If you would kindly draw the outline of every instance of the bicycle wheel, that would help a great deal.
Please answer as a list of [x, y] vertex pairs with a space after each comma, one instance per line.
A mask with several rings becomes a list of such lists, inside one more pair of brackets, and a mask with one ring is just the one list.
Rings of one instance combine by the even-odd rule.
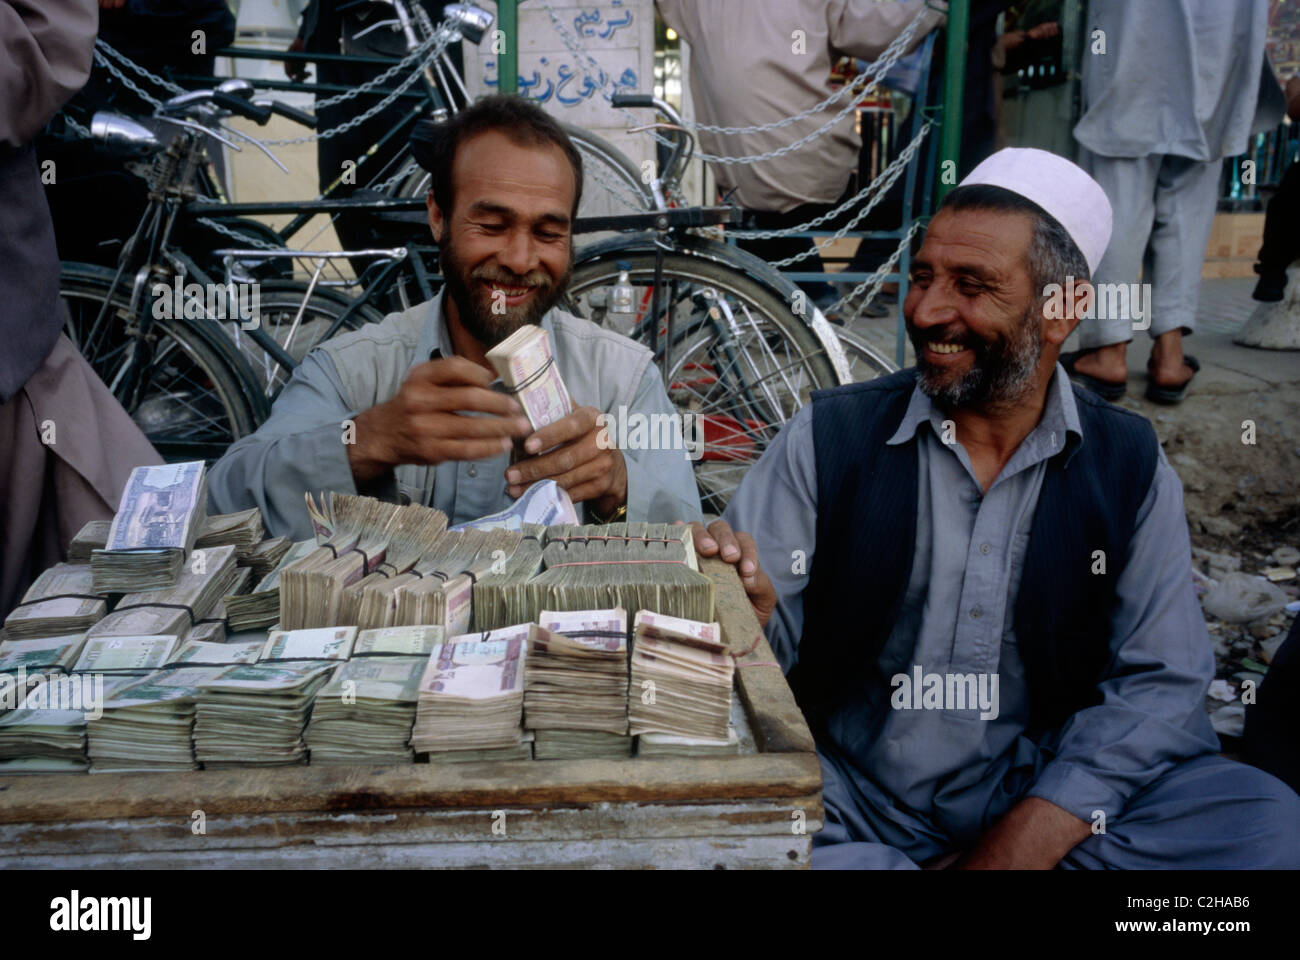
[[[153, 358], [138, 380], [138, 389], [131, 389], [128, 372], [141, 342], [127, 332], [138, 320], [130, 311], [129, 285], [120, 283], [113, 289], [113, 271], [87, 264], [64, 263], [59, 288], [68, 310], [65, 332], [162, 456], [168, 460], [217, 459], [231, 442], [254, 431], [266, 406], [257, 402], [253, 382], [244, 361], [213, 324], [209, 333], [198, 322], [184, 319], [154, 319], [151, 332]], [[105, 303], [109, 305], [102, 322], [98, 322]]]
[[[703, 430], [703, 453], [694, 467], [704, 510], [720, 514], [751, 464], [757, 461], [782, 426], [808, 399], [813, 390], [836, 385], [832, 365], [811, 331], [778, 295], [739, 270], [683, 252], [664, 255], [656, 361], [663, 370], [667, 335], [665, 319], [671, 313], [674, 329], [666, 379], [669, 395], [679, 412], [697, 418]], [[572, 312], [607, 326], [605, 302], [620, 273], [616, 261], [602, 259], [576, 264], [568, 294]], [[636, 324], [623, 332], [648, 345], [653, 338], [652, 297], [654, 258], [652, 253], [627, 251], [616, 258], [627, 263], [639, 306]]]
[[[649, 186], [642, 182], [640, 171], [626, 154], [608, 141], [584, 129], [561, 123], [583, 159], [583, 194], [578, 213], [578, 217], [610, 216], [654, 209], [654, 198]], [[430, 175], [412, 160], [407, 164], [405, 177], [399, 182], [394, 195], [411, 198], [423, 198], [429, 189]]]
[[[318, 344], [334, 336], [383, 319], [378, 311], [364, 304], [345, 319], [342, 318], [354, 301], [332, 289], [318, 286], [307, 298], [307, 283], [300, 281], [276, 281], [259, 284], [259, 315], [261, 329], [269, 335], [298, 363]], [[292, 373], [271, 357], [235, 321], [224, 324], [233, 343], [248, 363], [262, 392], [270, 400], [274, 400]]]
[[872, 347], [863, 337], [841, 329], [838, 334], [848, 362], [852, 382], [865, 382], [897, 371], [898, 367], [881, 352]]

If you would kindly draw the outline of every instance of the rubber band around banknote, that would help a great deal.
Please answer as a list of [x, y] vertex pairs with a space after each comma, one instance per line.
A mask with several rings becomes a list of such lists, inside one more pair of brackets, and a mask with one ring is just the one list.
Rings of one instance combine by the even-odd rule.
[[552, 353], [540, 368], [522, 380], [515, 386], [505, 388], [508, 393], [515, 394], [519, 393], [541, 378], [554, 363], [556, 361]]
[[148, 608], [162, 608], [179, 609], [185, 611], [189, 618], [192, 628], [197, 621], [193, 609], [186, 605], [181, 604], [159, 603], [142, 603], [116, 607], [118, 608], [111, 612], [116, 613], [131, 609]]

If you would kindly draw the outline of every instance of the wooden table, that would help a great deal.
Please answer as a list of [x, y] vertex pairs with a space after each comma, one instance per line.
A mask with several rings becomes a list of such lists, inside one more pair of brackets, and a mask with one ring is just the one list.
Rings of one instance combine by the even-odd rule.
[[809, 866], [812, 834], [822, 826], [821, 777], [812, 738], [731, 566], [704, 560], [700, 569], [715, 580], [717, 618], [737, 659], [737, 691], [753, 738], [749, 752], [723, 757], [528, 761], [357, 766], [305, 766], [162, 773], [14, 776], [0, 778], [0, 866], [76, 868], [416, 867], [801, 868]]

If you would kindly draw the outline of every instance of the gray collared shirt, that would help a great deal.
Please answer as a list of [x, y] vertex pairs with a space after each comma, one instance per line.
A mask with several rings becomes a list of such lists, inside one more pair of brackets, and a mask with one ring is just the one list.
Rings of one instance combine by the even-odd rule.
[[[1104, 702], [1076, 714], [1063, 728], [1036, 742], [1027, 738], [1028, 692], [1011, 622], [1034, 513], [1048, 460], [1065, 449], [1067, 458], [1085, 441], [1069, 381], [1058, 364], [1040, 422], [1019, 446], [986, 493], [982, 492], [959, 436], [946, 445], [943, 413], [917, 387], [890, 445], [918, 439], [918, 511], [912, 571], [899, 617], [877, 661], [885, 679], [902, 673], [997, 675], [997, 717], [981, 720], [977, 709], [890, 709], [895, 688], [883, 685], [830, 718], [830, 735], [837, 745], [819, 745], [841, 792], [833, 801], [852, 810], [862, 831], [921, 862], [973, 838], [1025, 795], [1041, 796], [1087, 822], [1097, 809], [1114, 817], [1133, 794], [1181, 759], [1218, 749], [1202, 703], [1214, 666], [1211, 645], [1191, 583], [1190, 550], [1180, 482], [1161, 452], [1149, 492], [1139, 509], [1128, 563], [1118, 582], [1119, 605], [1112, 619], [1110, 673], [1101, 685]], [[785, 670], [796, 664], [803, 625], [802, 594], [816, 547], [817, 481], [811, 403], [799, 411], [748, 474], [723, 515], [735, 528], [753, 533], [780, 600], [766, 633]]]
[[[258, 506], [269, 531], [302, 539], [312, 535], [303, 501], [305, 491], [357, 492], [346, 454], [347, 423], [364, 411], [395, 396], [413, 366], [452, 353], [440, 293], [434, 299], [321, 344], [307, 355], [277, 399], [270, 417], [255, 433], [234, 443], [208, 474], [211, 511], [226, 512]], [[675, 412], [648, 348], [559, 309], [551, 309], [540, 322], [551, 336], [556, 364], [576, 406], [592, 406], [612, 416], [672, 416]], [[510, 453], [484, 460], [402, 465], [366, 493], [430, 505], [445, 512], [453, 525], [504, 509], [511, 504], [504, 477]], [[628, 472], [627, 519], [653, 522], [700, 519], [701, 511], [692, 465], [684, 448], [623, 450]]]

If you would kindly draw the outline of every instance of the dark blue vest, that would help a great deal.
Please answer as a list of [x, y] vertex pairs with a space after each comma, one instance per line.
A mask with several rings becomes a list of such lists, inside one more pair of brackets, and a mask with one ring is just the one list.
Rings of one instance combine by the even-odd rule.
[[[842, 705], [862, 700], [867, 689], [888, 687], [878, 667], [878, 657], [898, 617], [911, 572], [915, 544], [918, 489], [917, 441], [887, 446], [906, 411], [916, 378], [911, 368], [874, 381], [815, 392], [813, 419], [818, 489], [817, 540], [804, 600], [805, 622], [797, 666], [788, 678], [815, 733], [824, 736], [826, 719]], [[1151, 424], [1140, 416], [1107, 403], [1076, 387], [1074, 391], [1084, 439], [1066, 468], [1066, 450], [1049, 460], [1034, 516], [1012, 623], [1027, 676], [1031, 733], [1054, 729], [1077, 711], [1101, 701], [1096, 685], [1109, 667], [1110, 619], [1116, 604], [1116, 585], [1127, 561], [1137, 511], [1149, 491], [1157, 461], [1158, 442]], [[1093, 574], [1095, 550], [1105, 550], [1105, 572]]]

